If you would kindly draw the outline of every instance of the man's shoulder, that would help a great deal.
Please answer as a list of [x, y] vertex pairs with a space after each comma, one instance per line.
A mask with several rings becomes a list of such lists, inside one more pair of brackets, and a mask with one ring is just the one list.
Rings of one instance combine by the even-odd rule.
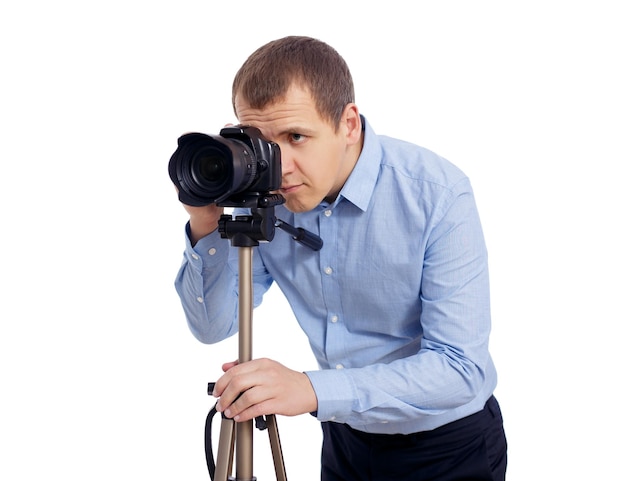
[[408, 180], [412, 179], [416, 181], [432, 183], [437, 185], [451, 187], [467, 179], [466, 174], [458, 167], [449, 160], [429, 149], [408, 141], [386, 136], [378, 136], [381, 147], [381, 168], [389, 171], [394, 175], [401, 176]]

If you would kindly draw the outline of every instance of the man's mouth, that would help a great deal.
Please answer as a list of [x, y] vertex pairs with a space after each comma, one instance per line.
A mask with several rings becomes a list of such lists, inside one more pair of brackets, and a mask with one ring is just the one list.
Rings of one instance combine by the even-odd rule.
[[299, 185], [285, 185], [280, 188], [280, 192], [283, 194], [288, 194], [293, 192], [299, 188], [301, 186]]

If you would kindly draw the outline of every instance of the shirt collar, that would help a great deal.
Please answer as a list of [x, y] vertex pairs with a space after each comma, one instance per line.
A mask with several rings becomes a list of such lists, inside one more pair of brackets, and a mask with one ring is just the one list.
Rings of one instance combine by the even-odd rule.
[[378, 176], [382, 153], [382, 149], [376, 134], [363, 115], [361, 117], [363, 128], [364, 141], [362, 150], [355, 166], [340, 192], [335, 204], [339, 202], [344, 198], [363, 211], [366, 211], [373, 193]]

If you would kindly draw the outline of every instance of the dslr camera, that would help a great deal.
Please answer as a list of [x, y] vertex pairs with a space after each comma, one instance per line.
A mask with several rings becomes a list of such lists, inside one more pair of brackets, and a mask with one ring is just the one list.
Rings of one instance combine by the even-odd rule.
[[169, 176], [178, 189], [179, 201], [191, 206], [202, 206], [213, 204], [228, 207], [262, 207], [269, 202], [274, 205], [282, 202], [282, 196], [270, 193], [280, 188], [281, 180], [281, 161], [280, 150], [277, 144], [264, 138], [259, 129], [249, 126], [224, 127], [217, 136], [198, 133], [183, 134], [178, 140], [178, 147], [169, 161]]

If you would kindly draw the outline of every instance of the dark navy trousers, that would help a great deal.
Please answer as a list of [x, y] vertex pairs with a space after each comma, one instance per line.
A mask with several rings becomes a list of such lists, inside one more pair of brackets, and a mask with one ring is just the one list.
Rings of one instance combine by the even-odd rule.
[[487, 401], [484, 410], [431, 431], [405, 435], [370, 434], [355, 430], [344, 424], [329, 422], [322, 423], [323, 435], [321, 481], [466, 481], [477, 480], [504, 481], [507, 463], [507, 445], [500, 408], [494, 396]]

